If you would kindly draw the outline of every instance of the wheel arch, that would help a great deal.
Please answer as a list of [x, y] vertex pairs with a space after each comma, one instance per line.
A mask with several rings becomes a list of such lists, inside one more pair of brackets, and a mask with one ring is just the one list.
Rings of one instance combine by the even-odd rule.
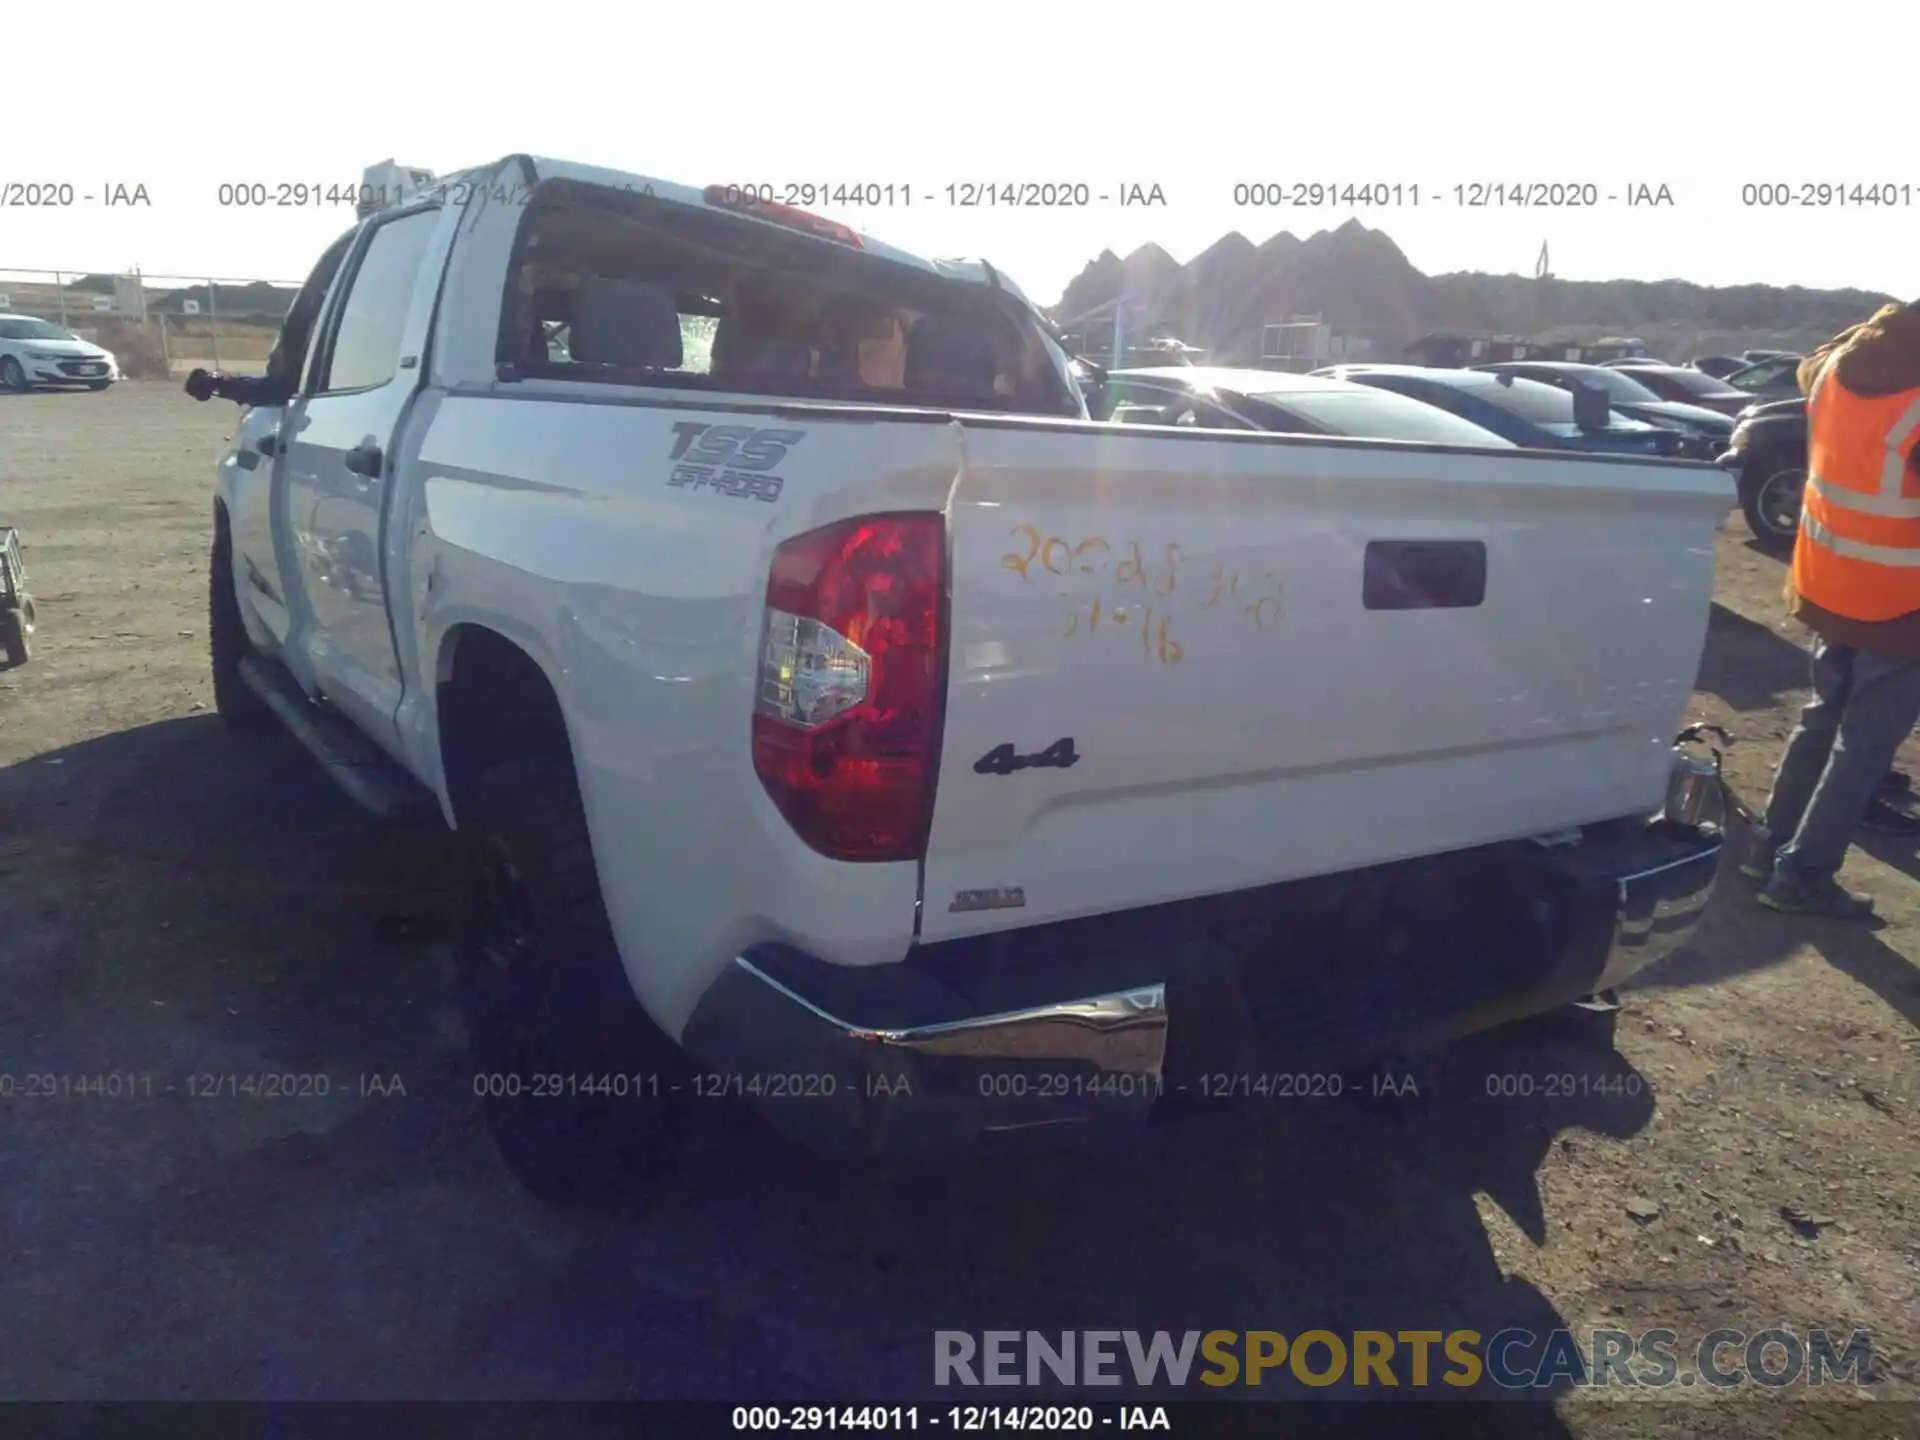
[[475, 780], [491, 766], [509, 760], [548, 754], [565, 759], [577, 775], [576, 750], [552, 670], [528, 645], [481, 621], [460, 621], [448, 627], [436, 646], [433, 673], [436, 744], [446, 819], [456, 829], [470, 802]]

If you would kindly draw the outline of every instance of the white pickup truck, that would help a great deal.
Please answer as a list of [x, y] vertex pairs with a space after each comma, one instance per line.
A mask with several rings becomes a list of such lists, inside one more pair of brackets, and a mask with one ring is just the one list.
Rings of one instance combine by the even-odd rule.
[[669, 1163], [697, 1100], [737, 1096], [797, 1133], [868, 1147], [946, 1147], [1019, 1126], [1133, 1127], [1171, 1093], [1222, 1095], [1277, 1075], [1312, 1094], [1334, 1067], [1433, 1044], [1609, 988], [1686, 939], [1711, 889], [1722, 841], [1703, 783], [1675, 743], [1703, 647], [1727, 477], [1690, 462], [1093, 424], [1051, 327], [991, 266], [923, 260], [757, 197], [518, 156], [390, 198], [332, 247], [301, 295], [266, 377], [194, 377], [188, 390], [248, 404], [219, 472], [211, 577], [211, 653], [219, 713], [238, 731], [287, 726], [371, 808], [429, 803], [459, 835], [468, 870], [460, 969], [478, 1089], [508, 1164], [535, 1192], [563, 1201]]

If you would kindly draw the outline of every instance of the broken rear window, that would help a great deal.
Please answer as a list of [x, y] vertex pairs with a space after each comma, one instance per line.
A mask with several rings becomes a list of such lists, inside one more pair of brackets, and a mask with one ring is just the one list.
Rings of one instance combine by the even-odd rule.
[[1016, 297], [991, 287], [926, 272], [845, 245], [753, 219], [574, 182], [552, 181], [536, 189], [518, 239], [497, 358], [516, 375], [819, 399], [1063, 416], [1080, 413], [1033, 316]]

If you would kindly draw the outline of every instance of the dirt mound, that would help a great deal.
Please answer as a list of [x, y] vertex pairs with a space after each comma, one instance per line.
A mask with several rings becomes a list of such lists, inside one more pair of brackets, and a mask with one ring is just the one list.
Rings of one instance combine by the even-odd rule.
[[1374, 357], [1396, 359], [1419, 334], [1434, 330], [1510, 333], [1574, 342], [1619, 334], [1640, 335], [1657, 355], [1672, 359], [1750, 347], [1806, 348], [1870, 314], [1889, 298], [1856, 289], [1828, 291], [1758, 285], [1710, 288], [1682, 280], [1588, 282], [1468, 272], [1429, 276], [1415, 268], [1389, 236], [1355, 220], [1305, 238], [1283, 231], [1257, 246], [1238, 231], [1227, 235], [1183, 266], [1151, 243], [1123, 258], [1106, 250], [1069, 284], [1052, 313], [1064, 323], [1126, 294], [1140, 304], [1139, 324], [1168, 330], [1227, 363], [1258, 357], [1261, 325], [1316, 313], [1338, 333], [1367, 339]]

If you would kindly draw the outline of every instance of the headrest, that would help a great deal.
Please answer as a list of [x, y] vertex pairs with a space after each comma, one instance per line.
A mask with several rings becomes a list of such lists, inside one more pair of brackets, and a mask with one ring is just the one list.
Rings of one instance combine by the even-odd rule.
[[531, 297], [531, 312], [537, 319], [545, 321], [566, 321], [573, 312], [575, 291], [561, 287], [543, 287], [534, 291]]
[[681, 327], [673, 290], [657, 283], [594, 276], [584, 279], [575, 294], [569, 339], [569, 353], [575, 362], [635, 368], [678, 368], [683, 362]]
[[925, 315], [915, 324], [907, 342], [905, 362], [905, 384], [912, 389], [971, 391], [991, 395], [998, 370], [990, 328], [976, 319], [964, 320], [945, 316]]

